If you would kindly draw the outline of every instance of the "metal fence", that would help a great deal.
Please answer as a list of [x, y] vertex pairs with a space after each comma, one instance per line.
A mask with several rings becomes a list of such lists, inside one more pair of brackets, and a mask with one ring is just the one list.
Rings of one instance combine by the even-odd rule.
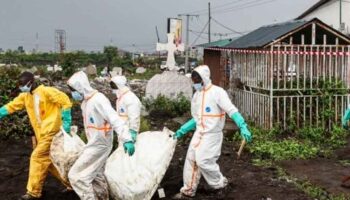
[[270, 128], [277, 124], [285, 128], [293, 126], [301, 127], [308, 125], [314, 125], [327, 127], [331, 127], [334, 122], [340, 124], [340, 120], [349, 103], [349, 98], [348, 91], [350, 84], [350, 46], [330, 45], [273, 45], [269, 49], [259, 50], [228, 50], [228, 57], [231, 68], [230, 87], [229, 91], [235, 104], [244, 115], [257, 124], [265, 128]]

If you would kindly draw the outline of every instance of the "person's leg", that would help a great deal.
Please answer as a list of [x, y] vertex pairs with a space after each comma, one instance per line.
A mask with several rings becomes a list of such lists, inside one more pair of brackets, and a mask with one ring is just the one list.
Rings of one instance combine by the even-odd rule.
[[54, 134], [48, 134], [50, 135], [45, 135], [41, 137], [38, 141], [37, 145], [33, 151], [31, 155], [30, 161], [29, 172], [29, 176], [27, 186], [27, 194], [29, 194], [34, 197], [41, 197], [42, 193], [43, 186], [48, 173], [49, 167], [52, 164], [49, 155], [51, 142], [53, 138]]
[[85, 148], [83, 152], [75, 163], [72, 167], [68, 175], [71, 185], [74, 190], [82, 200], [93, 200], [97, 199], [94, 190], [92, 183], [99, 173], [101, 173], [104, 165], [106, 161], [111, 150], [112, 149], [108, 147], [102, 148], [97, 145], [90, 145]]
[[228, 181], [222, 174], [219, 165], [216, 163], [221, 153], [223, 134], [221, 133], [212, 133], [207, 135], [203, 138], [202, 145], [197, 149], [196, 154], [196, 162], [198, 166], [201, 173], [206, 181], [207, 181], [208, 185], [214, 189], [218, 189], [222, 188], [226, 186]]
[[196, 155], [196, 149], [200, 143], [200, 139], [201, 138], [196, 135], [194, 135], [191, 141], [186, 157], [183, 174], [183, 178], [184, 186], [180, 189], [180, 193], [185, 194], [183, 195], [194, 197], [200, 180], [201, 174], [197, 165], [195, 161]]

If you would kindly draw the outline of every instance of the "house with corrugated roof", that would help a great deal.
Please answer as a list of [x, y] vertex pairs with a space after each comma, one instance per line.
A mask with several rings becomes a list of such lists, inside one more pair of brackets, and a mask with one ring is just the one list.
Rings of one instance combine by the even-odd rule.
[[321, 20], [325, 23], [334, 28], [337, 30], [341, 31], [341, 32], [349, 35], [350, 33], [350, 1], [348, 0], [320, 0], [315, 4], [308, 9], [295, 19], [300, 20], [309, 20], [315, 18], [317, 18]]
[[[342, 93], [350, 88], [350, 38], [315, 17], [310, 20], [296, 20], [263, 26], [244, 35], [223, 46], [215, 46], [207, 47], [204, 52], [204, 63], [210, 67], [213, 83], [226, 89], [232, 98], [233, 102], [244, 115], [256, 124], [266, 128], [271, 128], [277, 124], [286, 129], [290, 123], [300, 127], [307, 125], [318, 125], [322, 123], [329, 125], [339, 121], [349, 102], [348, 94]], [[326, 84], [331, 86], [335, 95], [328, 97], [331, 104], [319, 103], [325, 101], [322, 92]], [[321, 119], [319, 114], [325, 111], [330, 109], [332, 113]]]

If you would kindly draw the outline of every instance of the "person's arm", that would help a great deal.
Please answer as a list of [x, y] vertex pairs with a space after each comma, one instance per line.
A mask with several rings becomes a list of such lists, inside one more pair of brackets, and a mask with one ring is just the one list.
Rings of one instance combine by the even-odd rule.
[[6, 108], [5, 106], [4, 106], [0, 108], [0, 119], [4, 118], [5, 116], [9, 115], [9, 113]]
[[63, 92], [55, 88], [51, 87], [46, 87], [45, 89], [45, 93], [48, 98], [51, 102], [59, 105], [62, 109], [61, 108], [62, 123], [63, 129], [64, 129], [66, 133], [70, 134], [70, 132], [72, 121], [71, 111], [72, 103], [67, 95]]
[[24, 109], [25, 107], [25, 95], [28, 95], [24, 93], [22, 93], [17, 96], [17, 97], [7, 104], [5, 106], [1, 107], [1, 112], [2, 117], [0, 117], [1, 118], [13, 113], [17, 111], [20, 111]]
[[128, 128], [126, 124], [127, 123], [122, 120], [121, 120], [117, 113], [112, 107], [111, 103], [109, 101], [105, 96], [104, 98], [100, 98], [99, 101], [96, 101], [95, 109], [103, 118], [109, 122], [112, 127], [114, 131], [116, 131], [119, 136], [119, 138], [123, 144], [124, 150], [127, 153], [131, 156], [134, 154], [135, 150], [134, 142]]
[[196, 122], [194, 118], [191, 119], [181, 126], [175, 133], [173, 137], [174, 139], [178, 139], [183, 137], [184, 136], [189, 132], [193, 130], [195, 130], [196, 126]]
[[100, 98], [98, 99], [100, 100], [96, 101], [95, 108], [98, 113], [107, 121], [108, 121], [114, 131], [116, 132], [123, 143], [125, 142], [132, 141], [131, 135], [129, 134], [129, 130], [126, 123], [119, 117], [117, 113], [113, 108], [111, 104], [108, 99], [105, 96], [104, 98]]
[[228, 96], [227, 92], [222, 89], [223, 90], [220, 90], [218, 95], [217, 98], [217, 102], [220, 108], [223, 109], [236, 124], [240, 130], [241, 136], [248, 142], [250, 142], [252, 138], [251, 134], [245, 121], [243, 117], [239, 112], [238, 110], [232, 103]]
[[45, 93], [49, 100], [53, 103], [60, 105], [60, 106], [62, 109], [63, 110], [71, 109], [72, 107], [72, 103], [69, 98], [68, 95], [61, 91], [53, 87], [46, 87], [45, 89]]
[[132, 136], [133, 140], [136, 141], [136, 138], [140, 128], [141, 116], [141, 104], [139, 100], [134, 98], [138, 98], [135, 96], [130, 96], [133, 98], [130, 98], [126, 99], [126, 103], [128, 119], [129, 123], [129, 131]]

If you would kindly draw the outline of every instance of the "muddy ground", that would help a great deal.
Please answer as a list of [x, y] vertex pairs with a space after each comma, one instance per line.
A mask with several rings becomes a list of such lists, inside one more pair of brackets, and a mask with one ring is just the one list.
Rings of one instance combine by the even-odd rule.
[[280, 166], [286, 170], [287, 174], [298, 179], [298, 180], [307, 181], [325, 190], [328, 194], [340, 196], [343, 195], [348, 199], [350, 199], [350, 180], [344, 184], [346, 187], [342, 186], [342, 180], [346, 177], [350, 176], [350, 138], [349, 138], [346, 146], [335, 151], [331, 157], [327, 158], [318, 158], [306, 160], [302, 160], [284, 161], [280, 163]]
[[[219, 161], [223, 174], [229, 178], [230, 182], [229, 187], [222, 196], [218, 196], [216, 193], [212, 193], [207, 190], [204, 179], [202, 179], [197, 195], [195, 199], [222, 199], [236, 199], [247, 200], [254, 199], [261, 200], [270, 198], [271, 199], [297, 200], [310, 199], [307, 195], [295, 188], [292, 184], [279, 180], [277, 174], [277, 170], [273, 168], [266, 169], [254, 166], [250, 163], [250, 155], [245, 151], [240, 161], [238, 160], [233, 150], [234, 145], [237, 152], [238, 147], [231, 142], [224, 141], [222, 155]], [[18, 199], [25, 191], [27, 181], [29, 158], [31, 151], [31, 144], [29, 139], [18, 141], [10, 140], [0, 142], [0, 200]], [[160, 186], [164, 188], [167, 197], [164, 199], [169, 199], [178, 192], [182, 184], [182, 171], [189, 141], [188, 137], [184, 142], [178, 144], [177, 148], [170, 166]], [[47, 200], [70, 199], [74, 200], [79, 198], [73, 194], [62, 194], [60, 191], [64, 189], [54, 178], [49, 177], [46, 182], [43, 194], [43, 199]], [[153, 199], [158, 199], [156, 194]]]

